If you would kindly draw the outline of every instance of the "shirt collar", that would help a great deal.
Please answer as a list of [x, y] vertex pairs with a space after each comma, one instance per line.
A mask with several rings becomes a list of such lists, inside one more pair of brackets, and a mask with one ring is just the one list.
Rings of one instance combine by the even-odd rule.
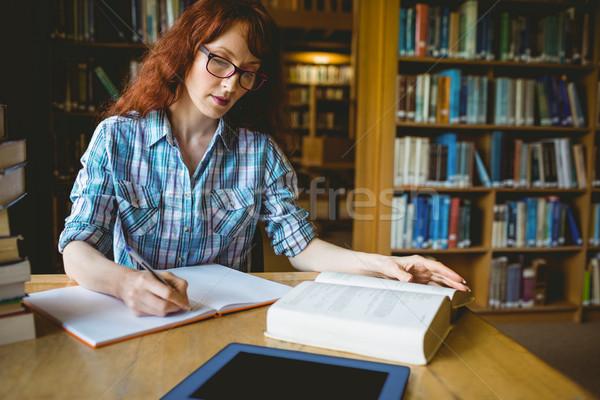
[[163, 138], [166, 138], [171, 145], [174, 145], [173, 135], [169, 121], [164, 111], [150, 111], [145, 118], [146, 146], [151, 148], [156, 143]]

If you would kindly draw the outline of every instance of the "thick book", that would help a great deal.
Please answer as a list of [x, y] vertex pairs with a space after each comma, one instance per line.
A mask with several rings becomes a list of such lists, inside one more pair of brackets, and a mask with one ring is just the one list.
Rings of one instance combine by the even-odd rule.
[[5, 170], [9, 168], [22, 163], [26, 161], [26, 143], [25, 138], [21, 140], [7, 141], [0, 143], [0, 170]]
[[[18, 242], [23, 239], [20, 235], [14, 235], [12, 236], [0, 237], [0, 264], [2, 264], [15, 262], [20, 260]], [[4, 268], [0, 265], [0, 285], [2, 282], [3, 272]]]
[[7, 169], [0, 168], [0, 209], [6, 208], [13, 203], [17, 201], [25, 194], [25, 162], [19, 164], [6, 168]]
[[188, 282], [187, 294], [191, 304], [192, 311], [183, 311], [163, 317], [154, 316], [136, 317], [122, 301], [111, 296], [91, 291], [79, 286], [68, 287], [30, 294], [24, 301], [26, 306], [57, 323], [70, 334], [92, 347], [96, 348], [143, 335], [172, 328], [216, 316], [272, 303], [289, 291], [290, 287], [235, 270], [221, 265], [214, 264], [170, 269], [172, 273]]
[[25, 295], [25, 287], [24, 283], [30, 280], [31, 271], [30, 262], [27, 260], [23, 260], [15, 262], [0, 264], [0, 302], [9, 301], [20, 299]]
[[24, 310], [20, 312], [0, 317], [0, 345], [2, 345], [19, 342], [36, 338], [34, 319], [33, 313]]
[[303, 282], [271, 306], [267, 313], [267, 329], [265, 334], [271, 338], [364, 355], [399, 362], [421, 365], [427, 364], [433, 357], [452, 327], [451, 320], [453, 308], [469, 304], [473, 300], [468, 293], [446, 288], [367, 277], [342, 273], [324, 272], [319, 275], [315, 282]]

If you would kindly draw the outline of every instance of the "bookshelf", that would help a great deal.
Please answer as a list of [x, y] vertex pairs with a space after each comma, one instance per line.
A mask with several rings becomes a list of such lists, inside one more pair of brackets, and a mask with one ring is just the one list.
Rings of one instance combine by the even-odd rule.
[[[150, 48], [160, 32], [172, 24], [169, 15], [179, 15], [191, 0], [170, 0], [153, 2], [138, 0], [132, 2], [77, 0], [62, 7], [49, 7], [44, 19], [47, 25], [44, 35], [48, 38], [47, 68], [44, 72], [49, 83], [47, 101], [44, 108], [48, 115], [49, 137], [52, 150], [49, 162], [49, 202], [52, 208], [52, 217], [48, 234], [51, 238], [51, 272], [62, 272], [62, 258], [55, 250], [64, 221], [70, 212], [69, 194], [80, 166], [79, 161], [98, 122], [101, 106], [110, 100], [111, 94], [96, 75], [95, 68], [100, 65], [119, 92], [134, 73], [136, 61]], [[353, 21], [353, 1], [334, 0], [325, 2], [264, 1], [281, 28], [285, 54], [290, 54], [289, 63], [315, 64], [298, 57], [299, 52], [330, 57], [326, 64], [335, 64], [336, 68], [345, 68], [353, 63], [350, 56]], [[291, 137], [297, 142], [287, 147], [300, 149], [292, 158], [293, 164], [303, 176], [304, 190], [309, 190], [312, 178], [326, 176], [326, 182], [318, 186], [324, 190], [344, 188], [351, 189], [353, 182], [353, 160], [332, 162], [322, 159], [318, 162], [301, 159], [302, 136], [320, 139], [326, 137], [343, 140], [351, 138], [354, 100], [353, 83], [346, 81], [312, 82], [289, 85], [306, 89], [310, 96], [306, 104], [294, 105], [291, 110], [307, 111], [312, 116], [306, 130], [300, 129]], [[352, 225], [347, 218], [340, 222], [337, 211], [334, 218], [319, 218], [314, 221], [328, 234], [340, 230], [344, 232], [343, 243], [350, 242]], [[155, 22], [144, 24], [133, 18], [135, 13], [145, 16]], [[139, 8], [156, 4], [156, 10]]]
[[[390, 2], [382, 0], [360, 2], [358, 17], [358, 52], [361, 56], [357, 65], [356, 148], [356, 187], [370, 192], [378, 201], [355, 203], [356, 212], [362, 216], [354, 221], [353, 242], [357, 250], [399, 255], [420, 254], [438, 259], [464, 276], [473, 290], [476, 300], [473, 309], [492, 322], [583, 320], [600, 318], [600, 306], [582, 306], [583, 275], [586, 264], [598, 248], [588, 243], [592, 203], [600, 200], [598, 190], [592, 187], [591, 178], [594, 165], [592, 149], [598, 145], [597, 101], [599, 45], [597, 38], [589, 47], [589, 63], [561, 64], [538, 54], [543, 46], [539, 46], [529, 62], [502, 59], [497, 57], [493, 60], [399, 55], [400, 7], [416, 7], [417, 1]], [[510, 140], [521, 139], [527, 143], [547, 139], [569, 138], [573, 144], [581, 144], [586, 150], [586, 165], [587, 183], [582, 187], [565, 188], [533, 187], [485, 187], [478, 183], [468, 188], [394, 185], [395, 139], [409, 136], [429, 139], [434, 143], [436, 137], [449, 132], [455, 133], [458, 139], [474, 143], [489, 171], [493, 147], [492, 135], [496, 131], [502, 131]], [[488, 97], [484, 122], [466, 123], [397, 121], [398, 96], [397, 75], [402, 74], [433, 74], [455, 68], [463, 74], [487, 78]], [[417, 195], [422, 192], [453, 196], [469, 200], [474, 211], [470, 225], [472, 244], [467, 248], [433, 249], [397, 248], [391, 245], [392, 225], [389, 216], [393, 214], [392, 199], [404, 194]], [[533, 126], [500, 125], [494, 120], [495, 84], [498, 78], [523, 79], [536, 79], [544, 75], [566, 77], [566, 82], [573, 82], [579, 92], [585, 115], [585, 124], [581, 126], [540, 126], [537, 120]], [[575, 220], [583, 239], [582, 245], [577, 246], [570, 243], [557, 247], [492, 247], [494, 205], [527, 197], [546, 198], [554, 195], [574, 211]], [[551, 278], [548, 288], [546, 305], [520, 308], [492, 308], [488, 306], [492, 259], [502, 256], [512, 259], [524, 257], [526, 263], [537, 257], [546, 258]], [[594, 38], [600, 37], [600, 9], [596, 2], [574, 1], [508, 1], [496, 3], [481, 0], [476, 3], [481, 11], [491, 9], [489, 17], [493, 23], [499, 24], [504, 12], [514, 15], [535, 15], [543, 2], [544, 10], [541, 14], [556, 15], [573, 6], [578, 13], [589, 13], [588, 23]], [[451, 11], [459, 10], [461, 3], [430, 1], [429, 6], [449, 6]], [[558, 52], [547, 51], [550, 57], [558, 57]], [[499, 44], [492, 41], [492, 49], [500, 49]]]
[[[68, 6], [51, 8], [49, 18], [48, 78], [49, 86], [48, 111], [48, 125], [52, 146], [50, 196], [52, 212], [51, 231], [53, 249], [57, 248], [59, 236], [64, 226], [64, 220], [70, 213], [70, 192], [80, 167], [80, 159], [99, 120], [102, 107], [114, 97], [114, 89], [118, 93], [134, 74], [137, 61], [151, 45], [152, 39], [147, 30], [134, 30], [135, 26], [132, 22], [132, 3], [109, 1], [100, 3], [86, 0], [78, 0]], [[51, 254], [52, 272], [62, 272], [62, 256], [54, 250]], [[144, 12], [148, 18], [156, 20], [159, 14], [158, 9], [153, 13], [149, 9]], [[136, 8], [141, 9], [141, 1]], [[106, 77], [110, 83], [105, 82]]]

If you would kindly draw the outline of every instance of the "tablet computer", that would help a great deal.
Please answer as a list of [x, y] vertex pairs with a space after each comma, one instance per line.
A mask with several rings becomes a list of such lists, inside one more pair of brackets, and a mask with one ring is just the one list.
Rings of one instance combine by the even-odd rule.
[[236, 343], [231, 343], [191, 374], [165, 395], [162, 399], [204, 399], [208, 400], [223, 399], [360, 399], [400, 399], [403, 395], [410, 372], [409, 367], [397, 365], [266, 347]]

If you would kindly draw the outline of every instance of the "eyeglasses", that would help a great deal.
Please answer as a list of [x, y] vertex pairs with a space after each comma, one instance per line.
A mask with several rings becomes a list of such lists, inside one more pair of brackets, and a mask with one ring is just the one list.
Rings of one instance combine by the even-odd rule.
[[208, 58], [206, 68], [209, 73], [214, 76], [222, 79], [230, 77], [239, 71], [239, 83], [242, 88], [250, 91], [254, 91], [259, 89], [267, 79], [266, 75], [256, 72], [240, 69], [230, 61], [224, 58], [210, 52], [201, 44], [199, 48]]

